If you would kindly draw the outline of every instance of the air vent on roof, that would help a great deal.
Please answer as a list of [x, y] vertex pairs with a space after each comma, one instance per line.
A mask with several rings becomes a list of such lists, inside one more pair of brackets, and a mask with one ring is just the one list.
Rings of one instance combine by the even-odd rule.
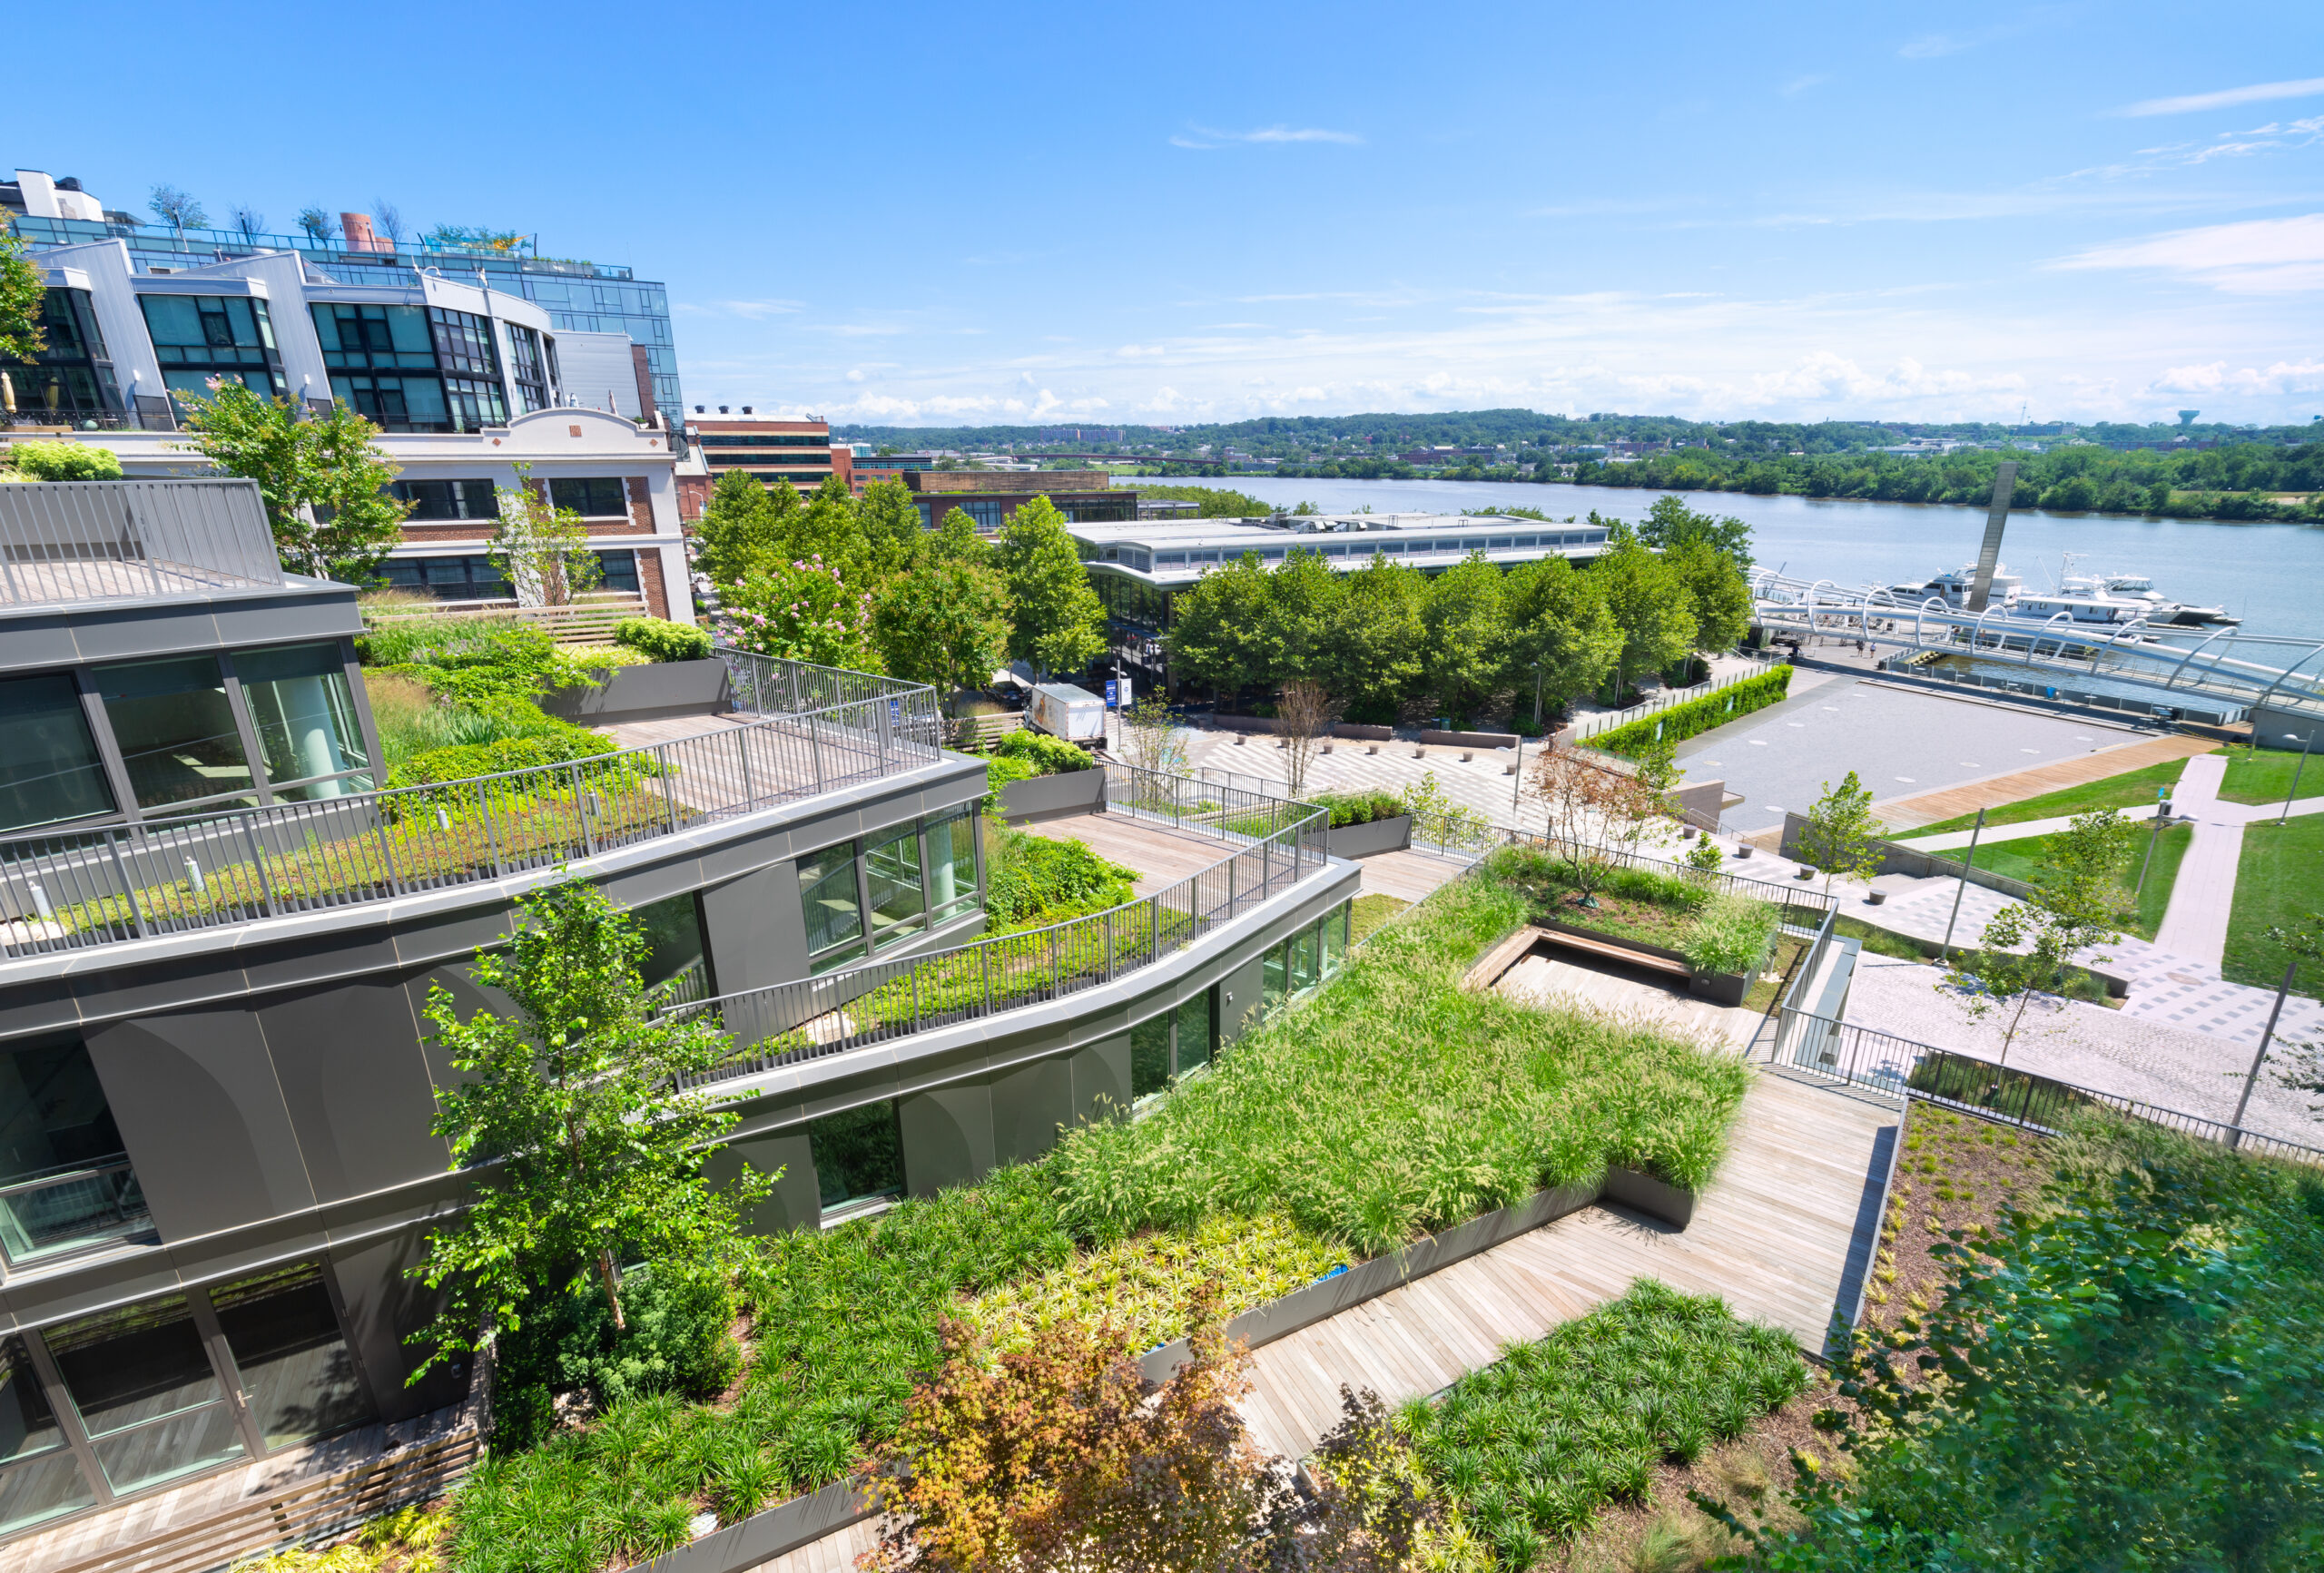
[[719, 406], [719, 413], [724, 415], [729, 413], [729, 407], [725, 406]]
[[742, 413], [747, 416], [753, 414], [753, 407], [745, 406], [742, 408]]

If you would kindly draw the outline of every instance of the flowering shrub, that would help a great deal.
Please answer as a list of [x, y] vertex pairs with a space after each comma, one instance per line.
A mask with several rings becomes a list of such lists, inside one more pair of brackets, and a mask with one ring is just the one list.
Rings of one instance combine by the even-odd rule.
[[751, 572], [738, 584], [725, 589], [720, 626], [727, 644], [763, 654], [868, 672], [882, 670], [872, 634], [872, 596], [846, 586], [838, 566], [826, 565], [819, 554], [767, 570]]

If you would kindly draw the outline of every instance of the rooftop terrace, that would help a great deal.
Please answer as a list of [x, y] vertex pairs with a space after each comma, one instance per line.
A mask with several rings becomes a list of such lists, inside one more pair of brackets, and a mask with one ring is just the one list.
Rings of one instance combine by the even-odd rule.
[[0, 486], [0, 610], [33, 610], [94, 602], [148, 601], [281, 590], [292, 582], [281, 566], [254, 481], [221, 478], [41, 483]]

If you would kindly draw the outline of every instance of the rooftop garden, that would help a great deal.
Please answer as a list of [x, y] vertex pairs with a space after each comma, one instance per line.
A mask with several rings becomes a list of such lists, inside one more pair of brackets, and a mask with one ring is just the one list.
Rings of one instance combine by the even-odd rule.
[[939, 1369], [947, 1319], [965, 1319], [1006, 1346], [1095, 1319], [1132, 1330], [1140, 1347], [1189, 1332], [1197, 1315], [1230, 1316], [1331, 1271], [1554, 1185], [1592, 1181], [1615, 1164], [1699, 1187], [1716, 1168], [1748, 1073], [1687, 1041], [1581, 1014], [1535, 1011], [1459, 987], [1475, 956], [1525, 916], [1527, 897], [1490, 868], [1440, 892], [1374, 937], [1332, 983], [1260, 1027], [1138, 1118], [1078, 1127], [1048, 1159], [852, 1224], [753, 1241], [712, 1301], [654, 1285], [665, 1268], [633, 1269], [622, 1282], [642, 1308], [616, 1335], [592, 1279], [560, 1293], [511, 1344], [500, 1377], [504, 1412], [533, 1418], [496, 1438], [495, 1455], [456, 1495], [447, 1565], [461, 1572], [614, 1567], [684, 1544], [698, 1512], [728, 1521], [843, 1476], [902, 1426], [917, 1384]]

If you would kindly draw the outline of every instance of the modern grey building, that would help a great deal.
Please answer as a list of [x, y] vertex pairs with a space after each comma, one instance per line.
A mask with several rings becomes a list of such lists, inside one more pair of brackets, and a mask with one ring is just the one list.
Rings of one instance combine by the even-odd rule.
[[1196, 584], [1206, 572], [1254, 555], [1264, 567], [1277, 567], [1295, 551], [1309, 551], [1335, 572], [1354, 572], [1380, 559], [1436, 575], [1476, 555], [1504, 568], [1556, 557], [1586, 564], [1602, 553], [1610, 532], [1603, 526], [1548, 522], [1515, 516], [1416, 514], [1275, 515], [1263, 519], [1140, 519], [1135, 523], [1075, 523], [1069, 526], [1107, 614], [1117, 653], [1148, 683], [1167, 683], [1161, 639], [1172, 624], [1176, 596]]
[[[366, 214], [345, 213], [322, 234], [246, 233], [237, 230], [175, 229], [107, 210], [73, 179], [54, 180], [41, 172], [19, 170], [14, 182], [0, 182], [0, 204], [44, 266], [47, 250], [118, 241], [130, 271], [143, 280], [278, 253], [296, 258], [318, 280], [355, 289], [409, 292], [425, 277], [514, 298], [538, 310], [543, 329], [590, 337], [566, 345], [573, 396], [592, 408], [613, 398], [615, 413], [637, 416], [640, 392], [675, 425], [684, 408], [665, 285], [636, 279], [628, 266], [539, 256], [527, 242], [503, 247], [418, 237], [399, 239], [375, 232]], [[52, 305], [51, 343], [77, 347], [67, 322]], [[428, 347], [395, 339], [378, 348], [403, 353]], [[328, 397], [320, 379], [310, 391]]]
[[220, 479], [0, 486], [0, 1543], [15, 1567], [59, 1567], [61, 1536], [120, 1552], [195, 1516], [200, 1501], [247, 1500], [234, 1470], [328, 1482], [366, 1426], [458, 1427], [469, 1372], [456, 1369], [406, 1386], [431, 1297], [407, 1276], [430, 1229], [472, 1194], [429, 1124], [450, 1071], [421, 1017], [430, 989], [448, 989], [463, 1010], [506, 1006], [469, 979], [469, 962], [510, 929], [515, 901], [568, 871], [596, 881], [645, 919], [666, 1008], [714, 1014], [739, 1052], [714, 1084], [743, 1121], [714, 1173], [783, 1169], [759, 1227], [814, 1227], [1042, 1153], [1076, 1120], [1107, 1117], [1206, 1064], [1256, 1013], [1325, 973], [1344, 949], [1354, 867], [1325, 858], [1314, 811], [1108, 767], [1095, 806], [1171, 839], [1187, 871], [1148, 898], [1048, 930], [986, 938], [980, 762], [940, 748], [932, 693], [909, 683], [733, 654], [704, 671], [720, 701], [616, 737], [631, 748], [580, 764], [389, 792], [353, 642], [362, 628], [351, 588], [281, 573], [250, 483]]

